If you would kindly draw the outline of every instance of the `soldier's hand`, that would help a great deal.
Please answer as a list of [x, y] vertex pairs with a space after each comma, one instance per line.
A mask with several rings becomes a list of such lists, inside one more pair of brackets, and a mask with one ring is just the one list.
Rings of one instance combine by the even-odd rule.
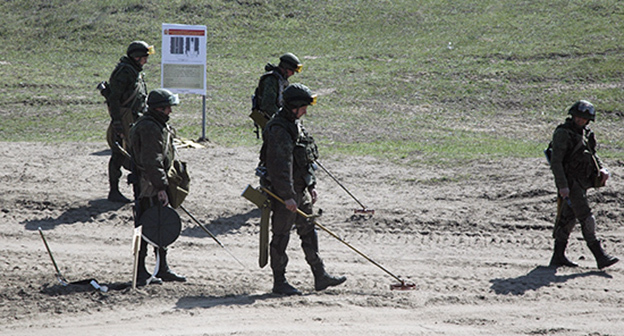
[[160, 190], [157, 195], [158, 199], [161, 203], [163, 207], [168, 205], [169, 203], [168, 196], [165, 190]]
[[605, 168], [602, 168], [600, 171], [601, 176], [602, 178], [601, 183], [602, 185], [606, 185], [606, 181], [609, 179], [610, 175], [609, 171]]
[[309, 192], [311, 196], [312, 200], [312, 204], [315, 204], [318, 199], [318, 194], [315, 188], [311, 188], [310, 190], [309, 188]]
[[297, 204], [293, 198], [286, 200], [285, 203], [286, 208], [292, 212], [296, 212], [297, 210]]
[[565, 198], [569, 197], [570, 192], [569, 188], [561, 188], [560, 190], [559, 188], [559, 193], [561, 197], [565, 199]]

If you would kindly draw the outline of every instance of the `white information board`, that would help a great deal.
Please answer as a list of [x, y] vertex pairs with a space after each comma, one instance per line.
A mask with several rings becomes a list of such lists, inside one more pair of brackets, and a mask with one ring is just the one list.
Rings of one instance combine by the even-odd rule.
[[161, 72], [161, 87], [168, 89], [175, 93], [188, 93], [193, 94], [206, 95], [206, 39], [207, 31], [206, 26], [194, 25], [166, 24], [162, 23], [162, 49]]

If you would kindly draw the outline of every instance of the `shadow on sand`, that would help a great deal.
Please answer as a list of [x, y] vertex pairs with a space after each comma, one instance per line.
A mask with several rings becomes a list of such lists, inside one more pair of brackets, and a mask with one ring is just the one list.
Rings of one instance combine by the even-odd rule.
[[508, 295], [522, 295], [530, 290], [534, 291], [552, 284], [563, 283], [569, 280], [579, 278], [591, 276], [596, 276], [608, 278], [612, 278], [612, 276], [603, 271], [587, 271], [573, 274], [561, 275], [556, 274], [558, 268], [543, 266], [538, 266], [527, 274], [515, 278], [499, 279], [493, 279], [489, 281], [492, 283], [491, 289], [497, 294]]
[[189, 296], [180, 298], [176, 303], [176, 307], [180, 309], [207, 308], [207, 309], [219, 306], [235, 306], [250, 305], [260, 300], [274, 299], [284, 297], [281, 295], [270, 293], [265, 293], [263, 294], [256, 294], [250, 295], [246, 294], [240, 295], [212, 296]]
[[23, 222], [25, 229], [30, 230], [36, 230], [40, 227], [44, 230], [50, 230], [59, 225], [69, 225], [80, 222], [88, 222], [99, 215], [111, 211], [116, 211], [123, 207], [126, 204], [111, 202], [105, 199], [90, 200], [86, 206], [72, 207], [66, 210], [56, 218], [49, 218], [28, 220]]
[[[252, 218], [260, 218], [260, 209], [254, 209], [246, 213], [233, 215], [229, 217], [219, 217], [207, 223], [203, 220], [199, 218], [189, 210], [190, 213], [212, 233], [216, 236], [237, 230], [244, 226], [247, 221]], [[190, 221], [190, 225], [185, 225], [180, 235], [184, 236], [200, 238], [205, 237], [209, 237], [209, 235], [186, 214], [181, 210], [177, 210], [183, 220], [186, 218]]]

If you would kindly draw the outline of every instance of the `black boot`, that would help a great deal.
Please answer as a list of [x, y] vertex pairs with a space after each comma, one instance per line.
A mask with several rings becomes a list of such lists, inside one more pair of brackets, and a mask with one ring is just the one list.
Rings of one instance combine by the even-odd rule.
[[110, 190], [107, 199], [112, 202], [119, 203], [130, 203], [131, 201], [122, 194], [121, 193], [118, 188], [118, 184], [111, 181], [110, 186]]
[[281, 295], [285, 295], [289, 296], [294, 295], [303, 295], [299, 290], [288, 283], [285, 278], [284, 274], [274, 274], [274, 282], [273, 286], [272, 293]]
[[150, 284], [162, 284], [163, 282], [159, 277], [152, 278], [150, 273], [146, 269], [145, 263], [145, 259], [147, 254], [147, 244], [143, 239], [141, 242], [139, 253], [137, 271], [137, 286], [140, 287], [148, 285], [147, 281], [151, 278], [149, 283]]
[[344, 276], [337, 277], [329, 275], [324, 269], [323, 263], [317, 264], [319, 265], [312, 266], [312, 271], [314, 275], [315, 285], [315, 290], [320, 291], [332, 286], [336, 286], [341, 284], [346, 281], [346, 277]]
[[618, 258], [608, 255], [604, 252], [602, 248], [599, 240], [595, 240], [597, 241], [588, 244], [588, 246], [591, 251], [596, 259], [598, 268], [601, 269], [608, 267], [618, 262], [619, 260]]
[[270, 263], [273, 273], [274, 282], [272, 291], [274, 294], [287, 295], [303, 295], [299, 290], [288, 283], [285, 277], [285, 273], [288, 262], [288, 257], [286, 253], [286, 249], [289, 241], [289, 234], [279, 235], [273, 234], [270, 244]]
[[177, 274], [172, 271], [168, 266], [166, 259], [167, 249], [165, 248], [160, 248], [156, 251], [158, 251], [160, 260], [158, 272], [156, 276], [166, 282], [170, 282], [174, 281], [179, 282], [185, 282], [187, 281], [186, 277]]
[[565, 251], [568, 242], [563, 240], [555, 240], [554, 250], [549, 266], [552, 267], [566, 266], [569, 267], [578, 267], [578, 264], [571, 261], [565, 256]]

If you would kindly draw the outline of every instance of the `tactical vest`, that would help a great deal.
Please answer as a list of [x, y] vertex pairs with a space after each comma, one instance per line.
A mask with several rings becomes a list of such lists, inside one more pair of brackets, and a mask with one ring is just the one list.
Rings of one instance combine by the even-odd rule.
[[[282, 127], [286, 129], [294, 143], [293, 158], [293, 178], [300, 177], [304, 179], [307, 186], [315, 184], [314, 170], [315, 162], [319, 157], [318, 148], [313, 138], [307, 131], [300, 122], [290, 122], [285, 118], [278, 116], [270, 120], [265, 129], [265, 132], [273, 127]], [[266, 160], [266, 142], [263, 142], [260, 153], [260, 162], [259, 167], [263, 167]]]
[[256, 109], [261, 111], [263, 91], [264, 87], [262, 83], [267, 77], [272, 76], [276, 78], [279, 86], [278, 91], [278, 95], [276, 98], [275, 104], [278, 108], [282, 107], [283, 103], [283, 98], [282, 94], [284, 90], [289, 84], [288, 80], [278, 73], [275, 67], [268, 67], [267, 65], [266, 69], [271, 69], [263, 74], [259, 79], [259, 83], [254, 92], [252, 100], [252, 110]]

